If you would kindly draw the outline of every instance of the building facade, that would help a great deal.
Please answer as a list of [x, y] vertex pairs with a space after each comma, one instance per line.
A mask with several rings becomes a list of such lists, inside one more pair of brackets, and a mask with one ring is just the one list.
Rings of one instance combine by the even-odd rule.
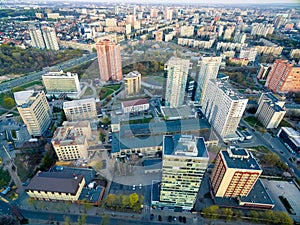
[[189, 69], [190, 65], [190, 61], [188, 60], [172, 57], [165, 65], [165, 70], [167, 70], [167, 80], [165, 98], [165, 106], [176, 108], [175, 107], [183, 106], [184, 102], [185, 90], [186, 86]]
[[56, 35], [55, 29], [50, 27], [42, 27], [43, 38], [45, 43], [46, 48], [50, 50], [59, 50], [59, 48]]
[[118, 82], [122, 80], [122, 66], [120, 49], [120, 45], [111, 41], [107, 40], [104, 40], [97, 43], [96, 46], [98, 61], [100, 75], [100, 79], [105, 82], [110, 81], [108, 80], [116, 81]]
[[45, 93], [42, 91], [36, 92], [32, 90], [30, 91], [26, 91], [14, 92], [14, 96], [18, 111], [24, 123], [26, 124], [29, 134], [33, 136], [42, 136], [48, 129], [51, 123], [51, 116], [50, 109]]
[[203, 100], [206, 90], [208, 82], [211, 79], [216, 79], [218, 74], [219, 69], [222, 59], [221, 57], [202, 57], [198, 63], [199, 70], [198, 71], [197, 86], [194, 99], [195, 101], [200, 103], [201, 106], [203, 104]]
[[288, 62], [287, 60], [276, 60], [273, 64], [270, 72], [269, 73], [265, 86], [266, 87], [270, 90], [277, 93], [298, 92], [300, 91], [300, 67]]
[[58, 71], [60, 72], [49, 72], [46, 74], [42, 75], [42, 80], [47, 92], [47, 94], [54, 94], [67, 93], [71, 94], [76, 95], [80, 94], [81, 90], [80, 84], [79, 82], [78, 75], [75, 73], [71, 73], [69, 72], [65, 73], [62, 71]]
[[56, 201], [71, 201], [73, 202], [78, 200], [83, 188], [85, 184], [85, 180], [83, 175], [75, 175], [70, 173], [54, 172], [38, 172], [31, 180], [29, 184], [25, 189], [26, 193], [32, 198], [37, 200]]
[[29, 32], [31, 41], [31, 45], [34, 47], [42, 49], [45, 49], [46, 48], [43, 38], [41, 30], [35, 27], [29, 27]]
[[88, 145], [87, 139], [91, 138], [91, 129], [89, 121], [71, 122], [65, 121], [62, 127], [58, 127], [54, 133], [51, 142], [58, 157], [59, 161], [66, 161], [75, 160], [80, 158], [83, 159], [87, 159], [88, 155], [87, 149]]
[[135, 95], [139, 93], [141, 88], [141, 74], [137, 71], [132, 71], [134, 72], [130, 72], [124, 79], [125, 84], [125, 88], [126, 94], [131, 95]]
[[217, 156], [215, 165], [212, 171], [211, 178], [211, 183], [214, 193], [216, 197], [226, 197], [231, 198], [245, 196], [249, 194], [256, 182], [262, 172], [262, 170], [256, 160], [251, 153], [244, 149], [232, 147], [234, 146], [230, 146], [227, 150], [222, 150]]
[[270, 93], [262, 93], [262, 94], [258, 102], [258, 107], [257, 111], [255, 115], [258, 119], [264, 126], [265, 128], [270, 129], [276, 128], [278, 127], [286, 112], [283, 108], [283, 107], [285, 103], [283, 100], [279, 100], [276, 96]]
[[256, 58], [257, 54], [257, 50], [254, 48], [242, 48], [239, 55], [239, 58], [247, 58], [250, 62], [254, 62]]
[[271, 64], [260, 64], [260, 68], [259, 72], [257, 76], [257, 79], [264, 80], [266, 80], [270, 71], [272, 67], [271, 68]]
[[225, 81], [219, 79], [215, 80], [212, 79], [208, 81], [207, 89], [205, 93], [203, 102], [202, 109], [209, 123], [211, 124], [221, 137], [225, 139], [230, 136], [235, 134], [236, 130], [244, 112], [247, 105], [248, 99], [243, 96], [239, 93], [234, 90], [234, 88]]
[[97, 107], [96, 109], [97, 100], [93, 98], [88, 98], [90, 99], [73, 100], [73, 101], [64, 102], [63, 105], [63, 109], [65, 113], [66, 117], [68, 121], [81, 120], [87, 120], [96, 119], [97, 117]]
[[136, 113], [145, 111], [149, 109], [149, 103], [147, 99], [138, 99], [136, 100], [124, 101], [121, 103], [122, 107], [123, 114], [124, 113], [126, 114], [131, 113]]
[[160, 204], [171, 207], [179, 207], [185, 210], [191, 210], [195, 203], [196, 199], [202, 180], [204, 174], [206, 170], [209, 158], [208, 157], [208, 153], [203, 138], [190, 136], [191, 135], [165, 135], [163, 139], [162, 179], [160, 197]]

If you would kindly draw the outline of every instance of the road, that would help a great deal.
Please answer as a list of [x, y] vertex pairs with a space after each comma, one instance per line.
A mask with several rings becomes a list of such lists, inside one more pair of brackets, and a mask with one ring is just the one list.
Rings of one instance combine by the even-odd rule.
[[277, 137], [272, 137], [267, 131], [263, 136], [260, 132], [256, 131], [252, 132], [253, 131], [251, 126], [243, 120], [242, 119], [240, 123], [244, 126], [246, 126], [253, 136], [252, 141], [248, 142], [243, 142], [239, 143], [240, 148], [241, 147], [250, 147], [260, 145], [262, 145], [268, 148], [278, 155], [282, 161], [288, 164], [289, 168], [293, 168], [295, 176], [299, 179], [300, 177], [300, 172], [296, 165], [295, 165], [288, 160], [289, 157], [294, 156], [287, 149], [284, 145]]
[[[10, 90], [15, 87], [34, 81], [40, 79], [43, 74], [46, 72], [44, 71], [40, 71], [38, 72], [34, 72], [24, 76], [5, 82], [1, 83], [0, 86], [0, 93], [2, 93]], [[49, 69], [63, 70], [83, 63], [87, 62], [96, 58], [96, 53], [92, 53], [81, 57], [76, 59], [72, 59], [68, 61], [59, 64], [51, 67]]]

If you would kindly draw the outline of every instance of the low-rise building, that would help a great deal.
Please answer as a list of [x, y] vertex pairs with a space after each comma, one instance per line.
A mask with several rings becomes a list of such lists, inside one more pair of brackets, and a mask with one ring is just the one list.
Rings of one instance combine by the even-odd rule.
[[291, 153], [295, 152], [299, 153], [300, 151], [300, 132], [293, 129], [294, 128], [288, 127], [282, 127], [279, 131], [277, 135], [279, 137], [285, 142], [285, 144], [288, 148]]
[[149, 109], [149, 104], [147, 99], [136, 99], [138, 100], [124, 101], [121, 103], [122, 107], [123, 113], [136, 113], [145, 111]]
[[88, 149], [88, 144], [87, 140], [91, 137], [91, 129], [89, 121], [71, 122], [65, 121], [62, 127], [58, 127], [54, 133], [51, 141], [59, 160], [63, 160], [66, 161], [71, 160], [75, 160], [81, 158], [86, 159], [88, 156], [87, 147]]
[[83, 175], [76, 175], [71, 173], [49, 172], [38, 172], [31, 180], [29, 184], [25, 189], [26, 193], [32, 198], [39, 200], [56, 201], [73, 201], [71, 202], [77, 201], [80, 195], [85, 184], [85, 180]]

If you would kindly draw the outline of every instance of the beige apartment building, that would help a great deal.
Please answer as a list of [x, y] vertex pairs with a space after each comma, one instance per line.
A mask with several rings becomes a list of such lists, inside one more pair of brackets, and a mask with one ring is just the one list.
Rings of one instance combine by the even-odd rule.
[[270, 93], [262, 93], [262, 94], [258, 102], [258, 107], [257, 111], [255, 115], [258, 119], [264, 126], [265, 128], [270, 129], [277, 128], [282, 120], [286, 112], [283, 108], [283, 107], [285, 103], [284, 98], [280, 97], [277, 98], [274, 94]]
[[234, 146], [230, 146], [225, 150], [220, 151], [216, 159], [216, 162], [211, 175], [211, 182], [214, 193], [216, 197], [226, 197], [230, 198], [237, 197], [246, 196], [249, 194], [256, 182], [262, 172], [262, 170], [256, 160], [251, 153], [244, 149], [240, 148], [235, 148]]
[[71, 160], [75, 160], [81, 158], [86, 159], [88, 156], [88, 150], [87, 152], [88, 144], [88, 139], [91, 138], [91, 130], [90, 123], [87, 121], [71, 122], [65, 121], [62, 127], [58, 127], [54, 133], [51, 142], [57, 155], [59, 160], [67, 161]]
[[51, 115], [50, 110], [45, 93], [42, 91], [37, 91], [31, 90], [29, 91], [25, 91], [15, 92], [14, 95], [15, 103], [16, 101], [18, 111], [24, 123], [26, 124], [29, 134], [33, 136], [42, 136], [48, 129], [51, 123]]
[[31, 180], [29, 184], [25, 189], [26, 193], [32, 198], [37, 200], [56, 201], [71, 201], [73, 202], [78, 200], [83, 188], [85, 184], [85, 180], [83, 175], [77, 175], [69, 173], [59, 172], [38, 172]]
[[127, 95], [134, 95], [139, 93], [141, 88], [141, 74], [137, 71], [132, 71], [134, 72], [130, 72], [124, 79], [125, 85], [125, 90]]
[[163, 139], [162, 174], [162, 179], [160, 196], [160, 200], [159, 202], [160, 206], [176, 207], [180, 207], [185, 210], [189, 210], [193, 208], [202, 180], [202, 179], [207, 167], [209, 158], [205, 143], [203, 138], [190, 135], [165, 135]]
[[68, 121], [85, 120], [89, 120], [96, 119], [97, 117], [97, 107], [96, 109], [97, 100], [93, 98], [88, 98], [90, 99], [73, 100], [73, 101], [64, 102], [63, 105], [63, 109], [65, 113], [66, 117]]

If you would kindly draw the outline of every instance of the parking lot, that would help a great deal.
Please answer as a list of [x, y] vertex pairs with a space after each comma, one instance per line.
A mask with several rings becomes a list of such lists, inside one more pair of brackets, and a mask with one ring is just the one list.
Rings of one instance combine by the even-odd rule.
[[262, 180], [270, 195], [273, 200], [274, 200], [275, 204], [275, 210], [281, 210], [286, 211], [285, 207], [284, 207], [279, 198], [279, 196], [284, 196], [288, 201], [292, 207], [296, 215], [290, 215], [295, 221], [300, 222], [300, 192], [293, 182], [283, 181], [279, 181], [262, 179]]

